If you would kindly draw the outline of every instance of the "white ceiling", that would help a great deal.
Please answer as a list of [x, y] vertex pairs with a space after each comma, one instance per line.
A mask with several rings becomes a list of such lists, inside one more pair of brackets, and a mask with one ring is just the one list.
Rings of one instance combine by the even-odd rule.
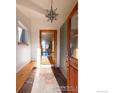
[[53, 0], [53, 6], [54, 10], [56, 8], [58, 8], [56, 12], [60, 15], [58, 16], [56, 21], [55, 19], [52, 24], [50, 21], [48, 23], [47, 21], [48, 19], [45, 17], [46, 11], [47, 8], [49, 10], [50, 8], [51, 0], [17, 0], [17, 5], [16, 3], [17, 10], [18, 10], [24, 14], [25, 16], [29, 17], [32, 22], [35, 21], [35, 23], [37, 22], [39, 24], [45, 24], [47, 28], [48, 27], [60, 27], [64, 22], [72, 9], [77, 2], [77, 0]]

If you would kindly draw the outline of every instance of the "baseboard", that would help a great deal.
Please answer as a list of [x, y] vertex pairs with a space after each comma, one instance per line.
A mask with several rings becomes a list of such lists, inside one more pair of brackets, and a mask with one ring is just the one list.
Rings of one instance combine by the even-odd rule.
[[31, 62], [36, 62], [36, 60], [31, 60]]

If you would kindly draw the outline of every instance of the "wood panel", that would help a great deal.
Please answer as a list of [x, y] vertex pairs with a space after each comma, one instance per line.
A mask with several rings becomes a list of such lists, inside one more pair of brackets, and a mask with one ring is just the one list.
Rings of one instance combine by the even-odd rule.
[[18, 93], [18, 92], [23, 85], [26, 79], [28, 78], [29, 74], [34, 66], [35, 64], [35, 62], [31, 62], [29, 63], [20, 70], [16, 75], [16, 93]]
[[70, 59], [72, 60], [68, 60], [68, 83], [67, 81], [68, 87], [68, 93], [78, 93], [78, 88], [77, 90], [78, 86], [78, 62], [74, 59]]

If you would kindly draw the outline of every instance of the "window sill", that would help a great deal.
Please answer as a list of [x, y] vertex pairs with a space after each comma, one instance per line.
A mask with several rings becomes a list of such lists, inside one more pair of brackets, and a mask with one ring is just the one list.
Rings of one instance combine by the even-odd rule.
[[18, 42], [18, 45], [23, 45], [28, 46], [30, 44], [22, 42]]

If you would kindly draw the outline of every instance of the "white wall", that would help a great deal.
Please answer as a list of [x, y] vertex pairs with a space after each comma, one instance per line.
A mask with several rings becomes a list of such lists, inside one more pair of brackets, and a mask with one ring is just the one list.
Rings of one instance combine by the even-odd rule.
[[60, 28], [59, 30], [56, 26], [56, 28], [52, 28], [52, 26], [50, 27], [47, 26], [47, 24], [42, 24], [42, 22], [32, 21], [32, 33], [31, 31], [32, 37], [32, 45], [31, 52], [32, 50], [31, 56], [32, 60], [38, 61], [37, 57], [38, 59], [38, 56], [39, 52], [38, 54], [39, 40], [39, 33], [40, 29], [56, 29], [57, 31], [57, 65], [55, 66], [59, 67], [60, 65]]
[[57, 67], [60, 67], [60, 29], [57, 29]]
[[[31, 28], [31, 24], [30, 20], [17, 9], [16, 12], [17, 17], [16, 15], [17, 19], [16, 17], [16, 30], [17, 32], [17, 28], [19, 25], [18, 21], [22, 21], [21, 22], [26, 28], [28, 32], [28, 44], [30, 45], [26, 46], [28, 45], [18, 45], [17, 41], [16, 42], [16, 72], [17, 72], [22, 68], [29, 62], [31, 61], [31, 37], [30, 39], [31, 34], [30, 29], [31, 31], [30, 26]], [[18, 34], [16, 31], [16, 41], [17, 39], [18, 41], [18, 36], [17, 38]]]
[[31, 55], [31, 59], [37, 61], [37, 54], [38, 40], [38, 33], [37, 29], [33, 26], [32, 27], [31, 37], [32, 39], [32, 43], [31, 52], [32, 50]]

